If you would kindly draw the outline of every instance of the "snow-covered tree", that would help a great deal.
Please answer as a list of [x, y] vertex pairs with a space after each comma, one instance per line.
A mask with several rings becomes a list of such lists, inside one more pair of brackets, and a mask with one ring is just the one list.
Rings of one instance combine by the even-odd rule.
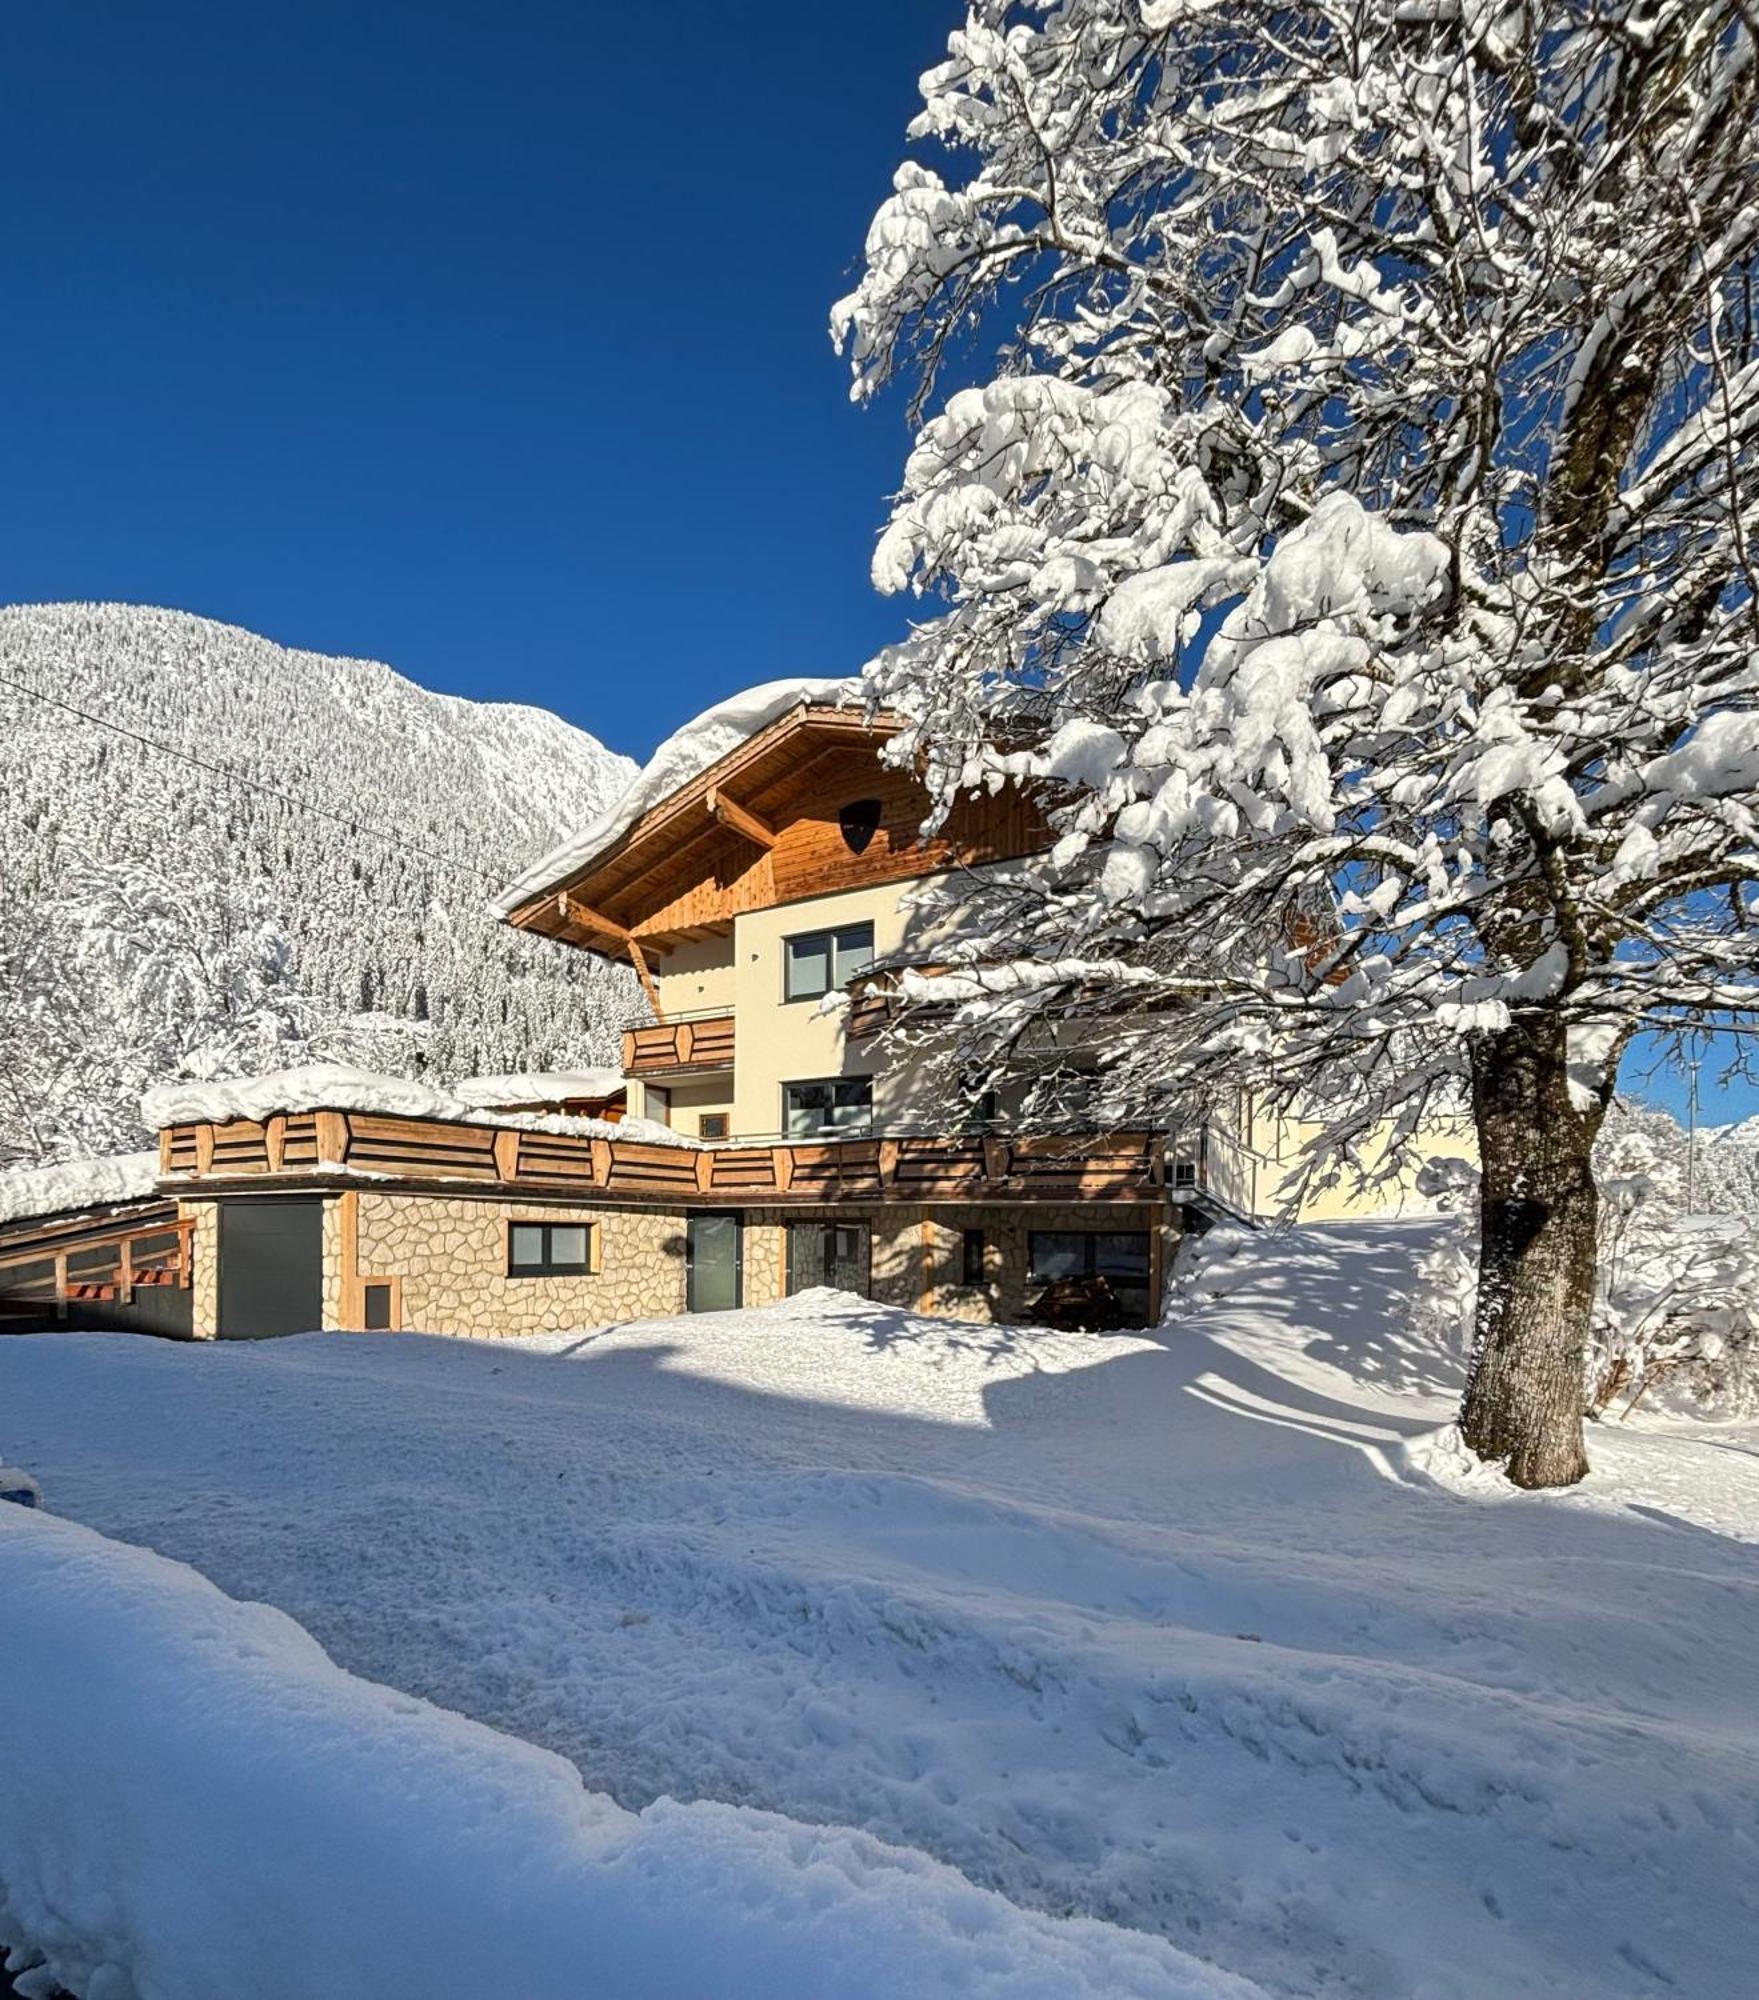
[[1588, 1407], [1596, 1414], [1625, 1414], [1660, 1388], [1720, 1414], [1746, 1414], [1759, 1400], [1759, 1214], [1688, 1211], [1680, 1151], [1667, 1142], [1666, 1125], [1632, 1121], [1603, 1141], [1596, 1161], [1601, 1197], [1598, 1280], [1587, 1376]]
[[1569, 1483], [1585, 1471], [1580, 1396], [1595, 1274], [1594, 1141], [1629, 1037], [1748, 1006], [1755, 995], [1759, 656], [1759, 113], [1751, 0], [979, 0], [924, 83], [917, 144], [870, 228], [864, 274], [832, 318], [863, 398], [908, 375], [920, 428], [874, 568], [881, 589], [920, 593], [923, 620], [870, 671], [943, 806], [963, 789], [1030, 778], [1046, 789], [1060, 835], [1049, 876], [981, 893], [970, 954], [990, 992], [961, 1006], [962, 1038], [995, 1068], [1085, 1013], [1112, 1016], [1110, 1080], [1123, 1098], [1167, 1104], [1244, 1083], [1323, 1113], [1334, 1157], [1382, 1124], [1408, 1136], [1450, 1091], [1469, 1103], [1482, 1158], [1480, 1318], [1462, 1421], [1468, 1443], [1523, 1485]]
[[11, 1160], [32, 1165], [147, 1144], [137, 1108], [144, 1088], [172, 1077], [254, 1073], [289, 1067], [312, 1056], [311, 1034], [326, 1014], [293, 983], [287, 939], [253, 885], [238, 882], [213, 836], [201, 832], [187, 838], [176, 878], [149, 862], [95, 863], [73, 870], [55, 898], [28, 911], [28, 923], [0, 925], [0, 1125]]

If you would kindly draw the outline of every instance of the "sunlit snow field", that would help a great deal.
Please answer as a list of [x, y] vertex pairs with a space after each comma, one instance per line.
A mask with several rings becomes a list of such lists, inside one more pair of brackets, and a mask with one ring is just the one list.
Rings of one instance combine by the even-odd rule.
[[191, 1347], [102, 1335], [0, 1341], [0, 1446], [41, 1480], [49, 1509], [193, 1564], [229, 1593], [288, 1611], [345, 1667], [558, 1751], [622, 1804], [713, 1798], [857, 1828], [937, 1857], [1024, 1905], [1149, 1930], [1277, 1995], [1735, 1995], [1758, 1959], [1759, 1428], [1662, 1421], [1592, 1430], [1593, 1478], [1572, 1494], [1519, 1498], [1438, 1447], [1459, 1364], [1419, 1336], [1410, 1298], [1428, 1225], [1383, 1223], [1262, 1237], [1218, 1267], [1164, 1332], [1103, 1337], [954, 1325], [823, 1293], [779, 1307], [503, 1345], [384, 1334]]

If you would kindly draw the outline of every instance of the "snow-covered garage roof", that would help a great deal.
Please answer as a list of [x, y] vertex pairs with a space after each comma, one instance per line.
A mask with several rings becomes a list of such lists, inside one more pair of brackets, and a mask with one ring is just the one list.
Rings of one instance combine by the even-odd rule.
[[157, 1150], [73, 1160], [42, 1167], [0, 1172], [0, 1224], [147, 1199], [155, 1195], [159, 1166]]

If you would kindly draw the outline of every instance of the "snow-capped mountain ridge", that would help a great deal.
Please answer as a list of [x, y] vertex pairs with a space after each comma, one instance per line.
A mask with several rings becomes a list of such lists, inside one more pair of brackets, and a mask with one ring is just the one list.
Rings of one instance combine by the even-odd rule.
[[109, 729], [0, 685], [0, 1158], [43, 1159], [138, 1144], [134, 1110], [141, 1088], [164, 1077], [337, 1059], [448, 1078], [482, 1071], [581, 1068], [609, 1057], [633, 988], [599, 962], [506, 931], [486, 910], [493, 888], [601, 810], [627, 785], [633, 764], [541, 709], [429, 692], [382, 663], [308, 653], [190, 614], [123, 604], [0, 607], [0, 677], [116, 724]]

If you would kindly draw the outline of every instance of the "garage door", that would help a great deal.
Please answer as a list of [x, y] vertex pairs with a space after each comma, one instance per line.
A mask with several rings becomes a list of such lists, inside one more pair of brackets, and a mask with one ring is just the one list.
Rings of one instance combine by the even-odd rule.
[[260, 1199], [230, 1199], [219, 1203], [218, 1332], [222, 1338], [257, 1338], [315, 1330], [322, 1326], [322, 1199], [318, 1198]]

